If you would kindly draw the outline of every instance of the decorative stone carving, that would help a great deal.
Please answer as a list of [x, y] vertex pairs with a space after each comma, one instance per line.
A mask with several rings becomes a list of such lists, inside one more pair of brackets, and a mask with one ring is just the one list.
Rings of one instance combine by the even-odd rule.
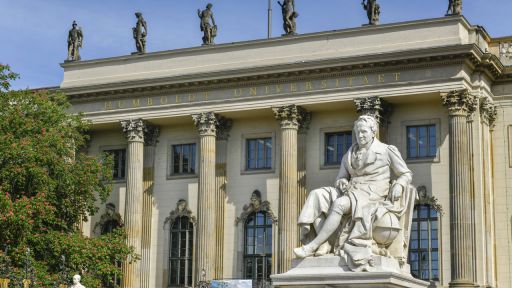
[[309, 130], [309, 126], [311, 122], [312, 117], [312, 113], [309, 111], [304, 111], [302, 117], [301, 121], [299, 123], [298, 133], [301, 134], [305, 134]]
[[261, 193], [259, 190], [255, 190], [251, 196], [251, 202], [243, 207], [243, 211], [240, 216], [235, 219], [235, 224], [237, 225], [240, 223], [245, 223], [249, 215], [255, 212], [266, 212], [271, 218], [274, 224], [278, 224], [277, 219], [270, 206], [270, 202], [266, 201], [262, 201], [261, 197]]
[[233, 123], [231, 119], [217, 115], [217, 126], [216, 128], [217, 140], [227, 140], [229, 137], [229, 132], [231, 129]]
[[[416, 196], [416, 190], [410, 186], [412, 175], [396, 147], [382, 143], [375, 137], [378, 124], [374, 116], [362, 115], [355, 121], [354, 127], [357, 143], [353, 144], [343, 158], [341, 167], [333, 187], [324, 187], [310, 192], [299, 217], [300, 235], [304, 246], [294, 249], [295, 255], [299, 258], [325, 255], [333, 252], [345, 260], [350, 270], [357, 272], [380, 271], [381, 267], [376, 267], [375, 257], [389, 258], [395, 267], [402, 267], [407, 254], [406, 241], [410, 233], [410, 221]], [[400, 268], [394, 272], [405, 274], [410, 273]], [[392, 181], [390, 175], [394, 175], [396, 179]]]
[[279, 2], [277, 3], [281, 6], [283, 19], [283, 26], [285, 33], [285, 35], [293, 35], [297, 34], [296, 31], [296, 22], [295, 20], [299, 15], [295, 10], [294, 0], [284, 0], [283, 3]]
[[77, 61], [81, 60], [79, 49], [82, 47], [83, 43], [83, 33], [80, 27], [78, 29], [76, 21], [73, 21], [72, 25], [72, 29], [69, 30], [68, 35], [68, 54], [67, 61]]
[[170, 212], [169, 216], [165, 219], [164, 224], [165, 226], [168, 222], [171, 226], [178, 217], [187, 216], [192, 223], [195, 224], [196, 222], [196, 217], [192, 215], [192, 211], [189, 209], [187, 200], [181, 199], [177, 202], [176, 207], [176, 209]]
[[126, 135], [128, 141], [141, 142], [145, 141], [144, 140], [145, 122], [141, 119], [128, 119], [130, 120], [125, 120], [121, 121], [121, 125], [123, 129], [123, 131]]
[[475, 111], [478, 106], [478, 100], [476, 96], [470, 93], [466, 89], [462, 90], [454, 90], [446, 93], [442, 93], [442, 104], [449, 110], [449, 115], [454, 116], [469, 116]]
[[508, 43], [500, 43], [499, 48], [499, 53], [500, 57], [512, 58], [512, 43], [510, 42]]
[[146, 52], [146, 44], [147, 28], [147, 24], [142, 15], [142, 13], [136, 11], [135, 15], [137, 19], [136, 26], [132, 28], [133, 34], [133, 38], [134, 38], [137, 51], [136, 53], [141, 54]]
[[433, 196], [428, 196], [427, 189], [425, 186], [420, 186], [417, 188], [418, 198], [415, 203], [417, 205], [428, 205], [430, 206], [436, 211], [440, 214], [443, 215], [444, 213], [443, 209], [437, 198]]
[[85, 288], [85, 286], [84, 286], [80, 283], [81, 279], [81, 276], [79, 275], [74, 275], [73, 278], [73, 285], [70, 286], [70, 288]]
[[461, 15], [462, 13], [462, 0], [449, 0], [448, 8], [446, 12], [446, 16], [457, 15]]
[[108, 203], [106, 206], [106, 210], [104, 214], [100, 218], [100, 222], [96, 223], [93, 230], [96, 234], [99, 227], [100, 230], [98, 234], [103, 235], [113, 232], [116, 229], [124, 226], [124, 224], [121, 216], [116, 210], [116, 206], [112, 203]]
[[484, 121], [488, 124], [490, 128], [494, 127], [497, 116], [497, 110], [495, 105], [492, 100], [492, 99], [486, 97], [481, 99], [480, 104], [480, 112]]
[[374, 117], [378, 123], [383, 125], [387, 123], [387, 119], [391, 114], [392, 110], [392, 106], [388, 102], [381, 98], [376, 96], [370, 96], [372, 97], [355, 98], [354, 101], [358, 115], [366, 115]]
[[[198, 16], [200, 19], [200, 28], [201, 30], [204, 34], [203, 38], [202, 36], [203, 45], [210, 45], [214, 44], [214, 39], [217, 35], [217, 29], [218, 29], [214, 19], [213, 13], [211, 9], [213, 5], [210, 3], [208, 3], [205, 10], [201, 11], [200, 9], [197, 10]], [[211, 19], [211, 24], [210, 22]]]
[[[293, 105], [284, 106], [276, 108], [273, 108], [274, 115], [276, 119], [280, 122], [282, 129], [291, 128], [295, 129], [299, 129], [302, 124], [305, 123], [311, 119], [311, 115], [303, 108], [299, 106], [292, 104]], [[310, 123], [306, 124], [307, 125]]]
[[366, 10], [369, 23], [368, 25], [375, 25], [379, 24], [380, 14], [380, 6], [377, 2], [377, 0], [363, 0], [362, 3], [363, 8]]
[[155, 146], [158, 142], [158, 138], [160, 135], [160, 128], [161, 127], [147, 124], [145, 125], [144, 134], [144, 145], [147, 146]]
[[192, 116], [194, 123], [200, 135], [207, 135], [216, 136], [217, 129], [218, 125], [218, 122], [216, 114], [212, 112], [207, 112], [205, 113], [196, 114], [192, 115]]

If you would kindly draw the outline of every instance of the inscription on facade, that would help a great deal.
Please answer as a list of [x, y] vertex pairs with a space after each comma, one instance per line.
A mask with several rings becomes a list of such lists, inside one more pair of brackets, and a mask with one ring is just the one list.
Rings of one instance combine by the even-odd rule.
[[328, 89], [348, 88], [397, 82], [401, 81], [402, 73], [397, 72], [393, 73], [371, 74], [364, 75], [307, 81], [268, 85], [219, 90], [205, 91], [172, 95], [145, 97], [104, 101], [103, 110], [111, 110], [136, 108], [189, 103], [204, 102], [216, 100], [220, 100], [270, 96], [317, 91]]

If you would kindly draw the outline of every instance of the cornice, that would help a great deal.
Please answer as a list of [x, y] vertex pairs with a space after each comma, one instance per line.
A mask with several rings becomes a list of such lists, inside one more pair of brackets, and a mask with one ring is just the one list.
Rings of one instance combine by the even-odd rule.
[[179, 77], [152, 79], [140, 81], [121, 82], [120, 83], [62, 89], [68, 96], [72, 103], [112, 98], [120, 99], [130, 97], [152, 95], [166, 93], [183, 93], [217, 89], [248, 87], [257, 85], [276, 84], [295, 81], [320, 79], [330, 77], [340, 77], [393, 70], [399, 72], [403, 70], [446, 65], [467, 63], [474, 69], [478, 69], [485, 72], [493, 79], [501, 75], [504, 68], [498, 58], [488, 53], [484, 53], [475, 44], [455, 45], [426, 49], [408, 50], [352, 57], [293, 63], [284, 65], [274, 65], [208, 73], [201, 73]]

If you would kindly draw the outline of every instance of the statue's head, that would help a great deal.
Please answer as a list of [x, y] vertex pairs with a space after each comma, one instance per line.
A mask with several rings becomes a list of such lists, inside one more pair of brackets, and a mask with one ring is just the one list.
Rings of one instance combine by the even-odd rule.
[[261, 192], [258, 190], [256, 190], [252, 193], [251, 198], [251, 203], [255, 209], [259, 208], [261, 204]]
[[114, 215], [116, 210], [115, 210], [116, 208], [114, 204], [112, 203], [107, 203], [106, 206], [106, 213], [109, 215]]
[[184, 212], [187, 207], [187, 201], [183, 199], [180, 199], [177, 203], [177, 210], [180, 212]]
[[142, 13], [140, 12], [136, 12], [135, 15], [138, 19], [139, 18], [142, 16]]
[[214, 6], [210, 3], [208, 3], [206, 6], [207, 9], [210, 9]]
[[377, 132], [378, 126], [376, 119], [374, 117], [367, 115], [363, 115], [358, 118], [354, 123], [354, 127], [353, 129], [356, 136], [357, 143], [360, 145], [365, 145], [372, 142]]
[[75, 21], [73, 21], [72, 26], [74, 28], [78, 27], [77, 26], [77, 22]]
[[73, 284], [79, 284], [81, 280], [81, 276], [79, 275], [74, 275], [73, 278]]

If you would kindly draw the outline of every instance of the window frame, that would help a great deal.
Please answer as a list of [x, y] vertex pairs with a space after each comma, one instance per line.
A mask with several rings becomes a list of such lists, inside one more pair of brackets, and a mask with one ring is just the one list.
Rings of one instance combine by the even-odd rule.
[[[249, 214], [243, 225], [243, 247], [242, 268], [243, 278], [253, 280], [265, 280], [270, 279], [270, 275], [272, 274], [272, 268], [273, 263], [272, 259], [274, 250], [274, 239], [273, 220], [271, 216], [268, 212], [264, 211], [255, 211]], [[257, 229], [264, 229], [263, 249], [265, 253], [261, 253], [257, 254], [256, 253], [250, 254], [247, 253], [248, 247], [251, 246], [247, 244], [248, 223], [251, 218], [254, 218], [255, 224], [248, 227], [252, 230], [254, 234]], [[263, 261], [263, 274], [267, 274], [268, 277], [261, 278], [261, 279], [257, 277], [257, 266], [253, 268], [252, 273], [256, 272], [256, 277], [248, 278], [248, 274], [246, 262], [249, 259], [259, 259]], [[256, 220], [258, 214], [264, 215], [264, 220], [262, 225], [257, 224]], [[270, 253], [266, 253], [267, 249], [268, 240], [267, 239], [269, 230], [271, 235], [270, 238]], [[270, 261], [270, 271], [268, 271], [266, 265], [267, 261]], [[252, 245], [256, 250], [256, 245]], [[255, 233], [253, 237], [256, 238]], [[256, 244], [255, 242], [252, 244]], [[255, 263], [256, 261], [252, 262]]]
[[[439, 163], [441, 160], [440, 154], [441, 150], [441, 136], [442, 138], [441, 122], [439, 118], [433, 118], [435, 119], [415, 120], [401, 121], [402, 139], [402, 146], [400, 147], [400, 151], [402, 156], [407, 163]], [[434, 157], [428, 156], [430, 157], [412, 158], [409, 157], [408, 144], [408, 127], [419, 126], [428, 126], [431, 125], [435, 125], [436, 141], [436, 152]]]
[[[186, 139], [181, 139], [177, 141], [168, 141], [167, 146], [167, 164], [166, 171], [167, 169], [166, 176], [167, 180], [186, 179], [193, 178], [197, 178], [199, 174], [198, 168], [199, 168], [200, 155], [201, 151], [200, 152], [199, 142], [197, 138], [184, 138]], [[174, 173], [174, 146], [181, 145], [192, 145], [193, 143], [195, 146], [195, 154], [194, 173]]]
[[[275, 174], [275, 168], [277, 164], [276, 151], [278, 148], [276, 138], [274, 132], [262, 132], [260, 133], [252, 133], [242, 134], [241, 141], [241, 154], [240, 173], [241, 175], [262, 174]], [[252, 169], [248, 169], [247, 165], [248, 163], [248, 140], [255, 139], [261, 139], [264, 138], [270, 138], [272, 142], [271, 153], [271, 164], [270, 168]]]
[[326, 138], [327, 134], [334, 133], [352, 133], [352, 144], [355, 143], [355, 140], [353, 132], [353, 125], [348, 125], [332, 127], [325, 127], [319, 129], [319, 162], [320, 170], [339, 169], [341, 163], [335, 164], [330, 164], [326, 163]]
[[128, 160], [129, 162], [128, 155], [128, 149], [126, 145], [109, 145], [107, 146], [103, 146], [99, 147], [100, 152], [100, 156], [101, 155], [108, 152], [108, 151], [121, 150], [125, 150], [125, 157], [124, 174], [124, 178], [114, 178], [112, 179], [112, 183], [116, 184], [117, 183], [122, 183], [126, 182], [127, 174], [128, 170]]
[[[194, 281], [194, 257], [195, 229], [194, 224], [189, 216], [185, 215], [181, 215], [176, 218], [173, 222], [169, 224], [169, 231], [168, 233], [169, 237], [167, 259], [168, 274], [167, 281], [167, 287], [171, 288], [174, 287], [193, 287]], [[179, 261], [178, 270], [180, 270], [181, 266], [181, 261], [185, 261], [185, 284], [172, 284], [171, 281], [172, 261]], [[186, 237], [185, 244], [186, 242], [185, 254], [188, 255], [182, 258], [180, 254], [178, 257], [172, 257], [173, 249], [172, 243], [173, 239], [173, 232], [179, 235], [178, 241], [180, 245], [181, 235], [184, 231], [186, 233]], [[183, 217], [188, 219], [188, 229], [182, 229], [180, 225], [179, 229], [173, 229], [174, 224], [178, 221], [182, 222], [181, 221]], [[181, 247], [178, 247], [178, 254], [180, 253]], [[179, 282], [179, 274], [177, 277]]]

